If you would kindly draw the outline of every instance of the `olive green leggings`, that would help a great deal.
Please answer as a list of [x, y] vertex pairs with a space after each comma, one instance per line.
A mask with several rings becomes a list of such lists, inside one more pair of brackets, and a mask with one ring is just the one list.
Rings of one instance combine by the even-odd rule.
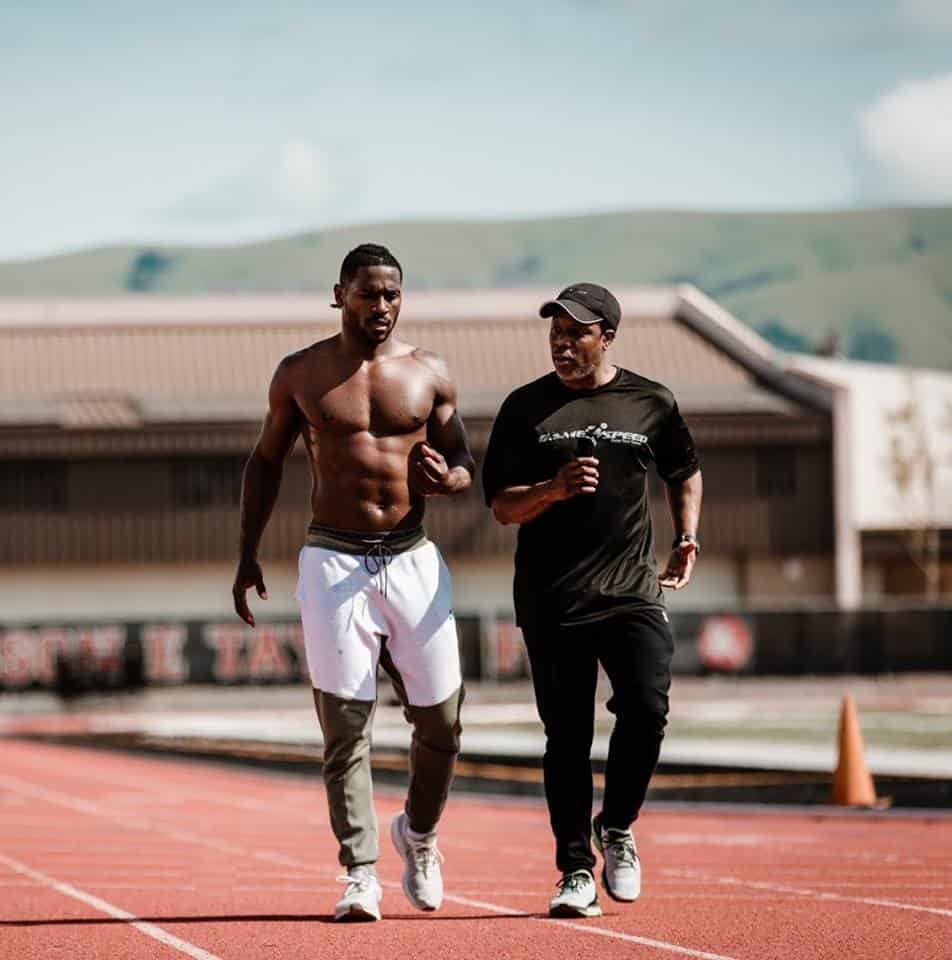
[[[370, 754], [372, 722], [376, 701], [348, 700], [315, 688], [314, 699], [324, 739], [323, 775], [327, 793], [332, 828], [340, 847], [339, 860], [346, 867], [375, 863], [378, 857], [378, 833], [373, 801]], [[391, 675], [396, 693], [404, 704], [404, 713], [413, 730], [409, 759], [409, 788], [405, 807], [411, 829], [420, 833], [429, 833], [435, 829], [444, 808], [450, 787], [460, 743], [460, 710], [464, 692], [462, 686], [441, 703], [425, 707], [409, 705], [401, 680], [394, 670]]]

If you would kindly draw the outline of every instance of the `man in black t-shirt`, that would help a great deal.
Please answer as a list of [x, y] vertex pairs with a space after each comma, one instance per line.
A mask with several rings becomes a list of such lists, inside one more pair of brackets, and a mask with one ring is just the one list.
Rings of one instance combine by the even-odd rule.
[[[549, 913], [558, 916], [600, 916], [594, 879], [593, 839], [603, 858], [602, 882], [610, 896], [623, 902], [637, 899], [641, 885], [640, 865], [630, 827], [641, 807], [659, 755], [667, 714], [673, 644], [661, 588], [681, 589], [688, 582], [700, 548], [696, 537], [702, 493], [701, 476], [692, 438], [669, 389], [607, 361], [621, 317], [619, 302], [605, 287], [579, 282], [541, 307], [540, 315], [551, 320], [549, 339], [555, 371], [514, 391], [505, 400], [494, 424], [483, 470], [484, 495], [499, 523], [520, 523], [515, 562], [514, 596], [516, 615], [526, 641], [537, 704], [546, 733], [545, 788], [561, 879]], [[598, 663], [602, 663], [613, 689], [607, 708], [616, 715], [606, 766], [602, 811], [592, 820], [593, 785], [590, 760]], [[658, 575], [647, 493], [647, 469], [652, 462], [663, 480], [676, 535], [667, 567]]]

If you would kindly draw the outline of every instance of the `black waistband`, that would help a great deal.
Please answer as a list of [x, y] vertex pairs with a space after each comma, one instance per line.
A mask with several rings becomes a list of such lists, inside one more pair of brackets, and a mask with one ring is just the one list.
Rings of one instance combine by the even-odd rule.
[[307, 529], [305, 544], [310, 547], [317, 547], [355, 555], [365, 555], [379, 547], [385, 547], [393, 555], [405, 552], [417, 546], [427, 538], [422, 525], [409, 529], [377, 532], [347, 530], [329, 527], [318, 524], [310, 524]]

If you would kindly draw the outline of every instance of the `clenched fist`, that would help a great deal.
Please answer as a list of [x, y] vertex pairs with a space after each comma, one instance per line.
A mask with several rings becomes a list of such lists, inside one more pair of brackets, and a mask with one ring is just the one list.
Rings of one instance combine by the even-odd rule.
[[559, 499], [568, 499], [577, 495], [589, 495], [595, 493], [599, 482], [598, 459], [594, 457], [580, 457], [572, 460], [562, 466], [553, 480], [553, 487]]

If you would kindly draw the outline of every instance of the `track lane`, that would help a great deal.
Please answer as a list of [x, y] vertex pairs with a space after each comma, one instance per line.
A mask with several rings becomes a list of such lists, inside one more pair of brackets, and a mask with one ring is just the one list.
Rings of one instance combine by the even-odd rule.
[[[737, 958], [823, 956], [836, 951], [852, 957], [857, 943], [876, 939], [901, 951], [877, 956], [935, 957], [952, 928], [943, 915], [884, 919], [885, 906], [807, 898], [774, 890], [734, 887], [738, 896], [726, 899], [720, 881], [668, 874], [672, 870], [704, 871], [704, 878], [728, 876], [763, 884], [779, 874], [784, 885], [801, 886], [804, 877], [827, 880], [845, 865], [844, 883], [871, 881], [867, 895], [886, 868], [921, 884], [949, 862], [949, 823], [894, 819], [887, 823], [808, 817], [749, 818], [651, 813], [638, 833], [646, 867], [646, 895], [632, 908], [604, 900], [607, 916], [576, 931], [547, 920], [530, 922], [512, 912], [539, 915], [555, 876], [549, 860], [551, 844], [543, 808], [537, 804], [478, 801], [455, 795], [442, 836], [450, 901], [440, 914], [423, 916], [410, 910], [398, 889], [388, 888], [383, 904], [388, 922], [358, 927], [361, 946], [408, 955], [456, 954], [454, 944], [462, 937], [474, 957], [497, 956], [503, 944], [525, 956], [544, 956], [545, 944], [562, 954], [568, 943], [590, 955], [673, 956], [644, 942], [653, 941], [689, 951]], [[7, 784], [0, 779], [0, 849], [5, 849], [7, 815], [18, 810], [28, 818], [34, 838], [39, 824], [62, 821], [64, 808], [84, 822], [100, 820], [106, 835], [88, 859], [65, 839], [60, 856], [71, 856], [78, 880], [95, 893], [95, 882], [113, 883], [112, 863], [162, 869], [166, 890], [134, 888], [104, 897], [224, 957], [261, 949], [268, 956], [267, 937], [275, 937], [290, 951], [299, 945], [313, 959], [340, 949], [353, 956], [355, 930], [324, 923], [336, 895], [333, 841], [327, 830], [320, 782], [196, 764], [8, 742]], [[399, 872], [392, 851], [383, 849], [381, 878], [396, 885]], [[398, 796], [384, 791], [377, 796], [382, 819], [397, 809]], [[65, 865], [48, 845], [39, 849], [52, 868]], [[487, 850], [504, 831], [507, 854]]]

